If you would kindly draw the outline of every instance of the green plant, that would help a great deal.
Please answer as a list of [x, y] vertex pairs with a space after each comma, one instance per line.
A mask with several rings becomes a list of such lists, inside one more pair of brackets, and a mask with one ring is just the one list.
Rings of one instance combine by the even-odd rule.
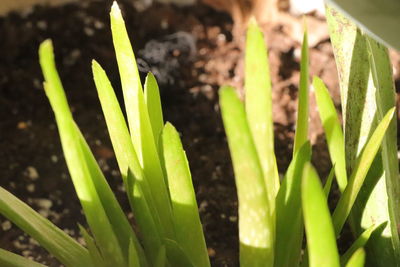
[[[339, 155], [345, 162], [346, 170], [348, 175], [354, 168], [356, 163], [356, 158], [360, 155], [365, 144], [378, 124], [382, 119], [385, 113], [395, 105], [395, 91], [391, 65], [387, 48], [374, 40], [357, 28], [355, 24], [333, 8], [327, 8], [327, 18], [339, 76], [343, 114], [345, 154]], [[373, 166], [369, 172], [364, 186], [355, 204], [351, 217], [351, 224], [353, 232], [357, 235], [372, 225], [387, 222], [386, 226], [367, 243], [367, 262], [373, 266], [400, 266], [400, 243], [398, 226], [400, 222], [400, 210], [398, 204], [400, 200], [400, 186], [397, 151], [397, 131], [396, 120], [392, 120], [382, 144], [382, 148], [374, 161]]]
[[381, 42], [400, 51], [400, 39], [397, 33], [400, 19], [396, 12], [400, 7], [400, 2], [396, 0], [385, 0], [384, 2], [380, 2], [372, 0], [351, 1], [341, 0], [327, 0], [326, 2], [350, 17], [361, 29]]
[[[46, 93], [54, 112], [66, 161], [79, 199], [81, 203], [89, 228], [80, 226], [81, 232], [86, 242], [86, 247], [82, 246], [46, 219], [41, 216], [4, 189], [0, 187], [0, 213], [9, 219], [35, 239], [64, 265], [73, 267], [108, 266], [150, 267], [173, 266], [210, 266], [209, 261], [188, 164], [178, 133], [170, 123], [164, 124], [157, 82], [152, 74], [148, 74], [143, 91], [135, 59], [122, 16], [118, 4], [114, 2], [111, 12], [111, 26], [113, 39], [122, 85], [129, 129], [107, 75], [95, 60], [92, 64], [93, 74], [99, 97], [130, 205], [141, 233], [140, 241], [137, 237], [110, 188], [86, 142], [74, 121], [55, 65], [52, 43], [48, 40], [42, 43], [39, 50], [40, 62], [45, 79], [44, 85]], [[44, 266], [9, 252], [0, 249], [0, 266]]]
[[[359, 156], [349, 178], [346, 173], [344, 157], [344, 140], [339, 120], [334, 106], [327, 90], [320, 79], [314, 78], [313, 85], [316, 90], [317, 101], [326, 133], [332, 161], [335, 166], [331, 172], [323, 190], [320, 184], [318, 175], [309, 162], [311, 157], [311, 148], [308, 139], [308, 56], [307, 32], [305, 33], [302, 49], [298, 110], [293, 158], [281, 183], [277, 171], [273, 140], [272, 101], [267, 52], [263, 36], [256, 23], [252, 20], [247, 31], [245, 69], [245, 104], [238, 97], [234, 88], [224, 87], [220, 89], [220, 101], [222, 116], [226, 132], [234, 169], [239, 202], [239, 220], [240, 260], [241, 266], [300, 266], [341, 266], [363, 266], [365, 254], [362, 249], [377, 226], [372, 226], [362, 233], [349, 250], [340, 259], [336, 241], [349, 214], [387, 130], [393, 120], [394, 108], [388, 110], [370, 137]], [[327, 204], [327, 197], [335, 173], [342, 195], [331, 217]], [[307, 237], [306, 255], [301, 259], [302, 246], [304, 227]]]

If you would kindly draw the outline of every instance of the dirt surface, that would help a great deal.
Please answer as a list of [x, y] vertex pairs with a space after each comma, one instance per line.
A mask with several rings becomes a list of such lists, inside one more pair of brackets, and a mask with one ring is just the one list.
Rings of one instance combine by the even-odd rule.
[[[23, 15], [14, 13], [0, 19], [0, 185], [16, 195], [73, 236], [79, 237], [77, 223], [86, 224], [65, 164], [53, 115], [41, 84], [42, 78], [38, 62], [37, 51], [40, 42], [47, 38], [53, 38], [58, 68], [77, 123], [81, 128], [110, 183], [124, 207], [128, 210], [127, 200], [122, 189], [120, 177], [92, 79], [90, 67], [92, 58], [97, 59], [107, 72], [121, 100], [120, 86], [109, 27], [108, 11], [112, 1], [71, 4], [56, 8], [36, 7], [32, 12]], [[136, 11], [129, 2], [121, 2], [128, 29], [141, 70], [154, 72], [160, 83], [165, 119], [173, 123], [181, 133], [183, 143], [188, 155], [200, 212], [210, 256], [213, 266], [238, 266], [237, 200], [230, 157], [219, 111], [217, 90], [222, 84], [231, 84], [241, 88], [243, 83], [243, 43], [233, 41], [232, 32], [233, 24], [229, 16], [200, 4], [194, 7], [183, 8], [158, 4], [143, 12]], [[273, 81], [273, 94], [275, 130], [275, 144], [280, 174], [284, 173], [291, 159], [299, 72], [299, 52], [300, 45], [287, 29], [288, 25], [277, 22], [265, 27], [266, 37], [269, 43], [271, 70]], [[58, 262], [8, 221], [0, 216], [0, 247], [10, 250], [52, 266], [59, 266]], [[323, 37], [312, 45], [310, 54], [311, 74], [321, 76], [330, 89], [338, 108], [340, 103], [335, 67], [329, 40]], [[330, 164], [313, 98], [311, 98], [311, 137], [313, 144], [313, 158], [320, 173], [324, 178], [330, 169]], [[314, 18], [315, 23], [322, 26], [324, 21]], [[293, 23], [298, 23], [299, 19], [293, 18]]]

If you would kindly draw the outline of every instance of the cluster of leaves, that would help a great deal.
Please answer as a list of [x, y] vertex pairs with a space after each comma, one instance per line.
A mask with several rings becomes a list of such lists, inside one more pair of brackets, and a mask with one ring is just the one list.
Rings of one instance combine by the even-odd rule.
[[[87, 248], [82, 246], [46, 219], [41, 216], [4, 189], [0, 187], [0, 213], [9, 219], [34, 238], [48, 251], [66, 266], [77, 267], [101, 267], [116, 266], [120, 267], [173, 266], [210, 266], [188, 163], [178, 133], [170, 123], [164, 125], [159, 92], [156, 80], [152, 74], [148, 74], [143, 90], [133, 52], [119, 7], [115, 1], [110, 14], [113, 40], [121, 78], [129, 130], [111, 84], [105, 72], [96, 61], [92, 62], [93, 74], [99, 97], [130, 205], [141, 233], [141, 243], [138, 239], [109, 186], [83, 136], [73, 119], [62, 85], [55, 66], [52, 43], [48, 40], [42, 43], [39, 50], [40, 61], [45, 79], [44, 85], [46, 94], [54, 111], [65, 157], [77, 194], [82, 206], [90, 231], [80, 226]], [[0, 250], [0, 266], [43, 266], [4, 250]]]
[[[80, 244], [0, 186], [0, 213], [13, 222], [36, 240], [65, 266], [78, 267], [100, 266], [159, 267], [165, 266], [206, 267], [210, 265], [188, 164], [178, 133], [172, 125], [164, 123], [157, 81], [152, 74], [148, 74], [143, 89], [135, 59], [119, 6], [115, 2], [111, 11], [111, 29], [121, 79], [127, 118], [127, 123], [106, 73], [95, 60], [92, 64], [93, 75], [128, 199], [141, 235], [137, 237], [110, 188], [83, 136], [73, 119], [55, 64], [51, 40], [43, 42], [39, 50], [40, 61], [45, 79], [44, 87], [55, 115], [66, 161], [89, 227], [79, 226], [87, 247]], [[365, 257], [364, 247], [374, 232], [378, 235], [386, 227], [385, 223], [371, 225], [362, 231], [349, 249], [340, 257], [336, 242], [346, 221], [352, 217], [351, 212], [370, 169], [374, 170], [374, 163], [383, 141], [383, 152], [390, 150], [390, 143], [384, 135], [393, 128], [394, 105], [378, 106], [379, 116], [375, 127], [371, 127], [368, 136], [357, 151], [353, 148], [354, 159], [350, 169], [348, 165], [349, 151], [345, 149], [348, 141], [343, 133], [338, 115], [327, 89], [321, 80], [315, 76], [312, 83], [333, 166], [324, 186], [311, 163], [311, 146], [308, 139], [309, 97], [308, 44], [305, 32], [302, 50], [297, 122], [292, 161], [282, 181], [279, 177], [274, 150], [271, 83], [267, 51], [263, 36], [255, 21], [251, 21], [247, 32], [245, 88], [245, 103], [241, 102], [233, 87], [223, 87], [220, 91], [221, 110], [232, 158], [239, 201], [240, 266], [300, 266], [304, 267], [337, 266], [364, 267]], [[8, 267], [44, 266], [0, 248], [0, 265]], [[385, 84], [378, 74], [379, 67], [387, 63], [374, 42], [368, 40], [374, 84]], [[335, 176], [341, 194], [333, 214], [329, 211], [327, 199]], [[305, 233], [307, 242], [302, 244]], [[386, 97], [377, 93], [379, 99]]]
[[[374, 225], [369, 228], [358, 238], [344, 255], [339, 256], [336, 239], [340, 234], [365, 179], [369, 169], [378, 151], [394, 113], [394, 107], [389, 110], [376, 128], [363, 148], [350, 175], [346, 171], [344, 138], [338, 115], [327, 89], [321, 80], [315, 76], [313, 83], [319, 112], [325, 132], [331, 158], [334, 165], [323, 189], [317, 173], [310, 162], [311, 150], [308, 138], [308, 75], [308, 54], [307, 33], [305, 33], [302, 49], [301, 68], [297, 122], [294, 144], [293, 159], [280, 185], [274, 152], [271, 83], [269, 75], [267, 51], [262, 33], [253, 20], [249, 25], [246, 48], [245, 104], [238, 97], [233, 87], [223, 87], [220, 92], [220, 105], [233, 163], [238, 191], [239, 209], [240, 262], [242, 266], [342, 266], [363, 266], [365, 258], [363, 247], [379, 225]], [[334, 176], [338, 184], [341, 195], [333, 214], [328, 211], [327, 199]], [[305, 229], [307, 240], [306, 248], [302, 246], [304, 230]], [[304, 249], [309, 252], [301, 258]]]

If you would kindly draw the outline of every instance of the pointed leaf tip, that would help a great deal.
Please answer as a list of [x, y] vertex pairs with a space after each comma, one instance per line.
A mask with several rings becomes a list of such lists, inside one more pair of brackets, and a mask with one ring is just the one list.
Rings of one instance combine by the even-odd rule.
[[122, 17], [121, 12], [121, 11], [117, 2], [118, 1], [113, 1], [112, 8], [111, 7], [111, 12], [110, 14], [115, 17]]

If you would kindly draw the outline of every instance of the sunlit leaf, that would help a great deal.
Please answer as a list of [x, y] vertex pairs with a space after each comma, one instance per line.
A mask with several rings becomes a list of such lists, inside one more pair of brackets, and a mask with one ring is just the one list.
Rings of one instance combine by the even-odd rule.
[[[4, 189], [0, 186], [0, 213], [11, 221], [33, 238], [44, 248], [57, 258], [61, 262], [67, 266], [72, 267], [86, 267], [93, 266], [88, 251], [64, 232], [32, 209], [20, 200]], [[1, 255], [9, 255], [2, 250], [1, 250]], [[5, 262], [7, 259], [1, 256]]]
[[355, 168], [341, 197], [338, 203], [332, 216], [334, 226], [336, 235], [339, 235], [344, 224], [350, 212], [356, 198], [360, 190], [369, 169], [379, 149], [387, 128], [393, 118], [395, 108], [390, 109], [383, 119], [379, 124], [370, 138], [360, 156], [357, 161]]
[[[233, 88], [229, 87], [224, 87], [220, 89], [220, 99], [221, 111], [232, 159], [239, 202], [239, 228], [240, 250], [240, 262], [242, 266], [272, 266], [274, 261], [274, 234], [275, 228], [270, 211], [269, 203], [261, 166], [247, 121], [244, 107]], [[273, 157], [273, 153], [269, 156]]]
[[272, 116], [272, 99], [271, 84], [268, 57], [266, 45], [261, 31], [254, 20], [250, 20], [248, 27], [246, 41], [245, 68], [245, 106], [248, 123], [262, 169], [269, 201], [270, 211], [274, 216], [275, 202], [275, 198], [279, 188], [279, 177], [276, 168], [276, 163], [274, 151], [274, 130]]
[[350, 259], [346, 265], [346, 267], [363, 267], [365, 262], [365, 252], [363, 248], [359, 248], [351, 257]]
[[328, 145], [330, 155], [333, 165], [335, 165], [335, 172], [338, 185], [341, 192], [346, 188], [347, 182], [346, 164], [344, 138], [342, 130], [340, 121], [338, 116], [333, 102], [327, 89], [321, 79], [314, 77], [313, 81], [313, 85], [315, 89], [315, 93], [320, 116], [325, 133]]
[[370, 238], [373, 232], [379, 227], [383, 226], [382, 224], [377, 226], [374, 225], [369, 228], [362, 233], [351, 246], [341, 257], [341, 264], [342, 266], [346, 264], [355, 252], [359, 249], [364, 247]]
[[[144, 95], [148, 113], [154, 137], [154, 141], [159, 148], [159, 142], [161, 133], [164, 126], [164, 123], [161, 102], [159, 88], [156, 79], [152, 73], [148, 73], [145, 83], [144, 88]], [[160, 151], [160, 149], [157, 150]]]
[[167, 123], [164, 128], [162, 134], [162, 140], [164, 159], [172, 205], [174, 227], [175, 225], [176, 240], [191, 260], [195, 266], [210, 266], [208, 254], [202, 227], [200, 220], [197, 203], [189, 167], [188, 162], [179, 137], [179, 134], [171, 124]]
[[75, 126], [61, 82], [56, 69], [55, 64], [52, 44], [49, 40], [42, 43], [39, 49], [40, 62], [45, 79], [45, 91], [47, 95], [54, 112], [60, 136], [64, 154], [70, 174], [90, 228], [103, 256], [112, 259], [113, 264], [124, 265], [125, 261], [122, 251], [100, 199], [89, 170]]
[[340, 265], [338, 250], [336, 244], [335, 234], [328, 207], [325, 195], [320, 182], [318, 175], [310, 163], [308, 163], [304, 166], [302, 185], [302, 202], [304, 221], [307, 240], [307, 244], [309, 264], [310, 267], [319, 267], [324, 266], [335, 267], [339, 267]]
[[308, 132], [309, 110], [309, 66], [308, 39], [307, 30], [304, 33], [302, 48], [300, 67], [300, 82], [298, 96], [298, 103], [297, 118], [295, 136], [293, 154], [294, 156], [300, 148], [308, 139]]
[[172, 212], [166, 182], [157, 149], [147, 108], [134, 54], [132, 48], [121, 12], [115, 1], [110, 12], [112, 36], [120, 74], [129, 128], [133, 144], [138, 157], [151, 190], [155, 205], [157, 214], [159, 214], [162, 224], [162, 237], [174, 239], [174, 234], [172, 216]]
[[276, 236], [275, 259], [274, 267], [285, 266], [297, 266], [300, 260], [303, 237], [303, 221], [301, 205], [301, 181], [304, 164], [310, 160], [311, 156], [311, 147], [309, 142], [306, 142], [295, 155], [290, 165], [279, 190], [276, 202]]
[[19, 255], [13, 253], [2, 249], [0, 247], [0, 266], [5, 267], [46, 267], [46, 266], [28, 259]]

